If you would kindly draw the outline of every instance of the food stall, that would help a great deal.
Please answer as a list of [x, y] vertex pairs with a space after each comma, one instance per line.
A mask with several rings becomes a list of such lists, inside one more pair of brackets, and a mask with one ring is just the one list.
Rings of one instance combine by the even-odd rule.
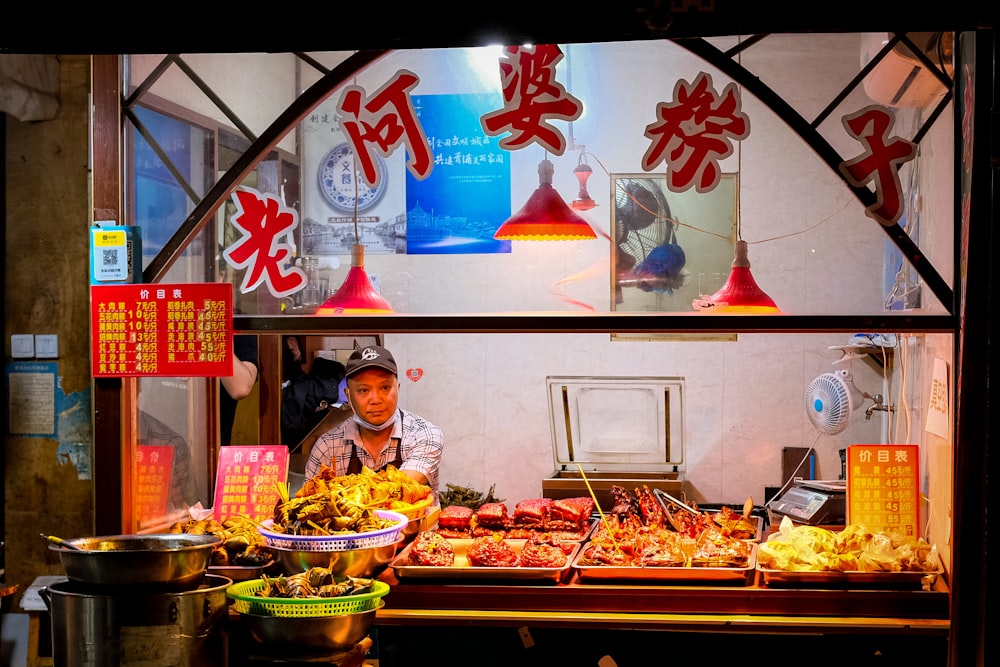
[[[953, 662], [962, 648], [962, 620], [970, 610], [954, 592], [964, 585], [962, 565], [977, 559], [949, 527], [951, 566], [925, 588], [923, 580], [894, 585], [861, 581], [811, 583], [807, 586], [766, 579], [756, 566], [739, 579], [644, 580], [623, 575], [623, 581], [591, 577], [571, 566], [559, 581], [475, 580], [442, 581], [402, 576], [390, 566], [378, 578], [390, 587], [375, 622], [379, 663], [404, 664], [412, 647], [448, 654], [481, 656], [483, 663], [568, 657], [613, 654], [616, 646], [628, 656], [653, 649], [679, 656], [704, 657], [706, 650], [765, 653], [789, 650], [794, 655], [829, 655], [840, 663], [880, 653], [911, 659], [928, 656]], [[541, 339], [569, 335], [636, 336], [647, 342], [675, 336], [712, 336], [704, 345], [724, 346], [730, 336], [774, 335], [782, 343], [788, 334], [880, 332], [946, 336], [963, 376], [957, 394], [983, 378], [962, 362], [972, 345], [963, 335], [957, 293], [979, 289], [956, 274], [943, 278], [910, 239], [890, 225], [888, 234], [922, 278], [926, 297], [937, 301], [925, 311], [905, 310], [906, 314], [849, 311], [826, 314], [824, 305], [800, 297], [803, 314], [759, 315], [679, 312], [652, 308], [552, 315], [544, 306], [535, 311], [453, 313], [431, 307], [406, 314], [338, 316], [318, 314], [289, 315], [265, 310], [234, 317], [234, 330], [267, 336], [284, 333], [362, 335], [375, 331], [440, 350], [439, 338], [504, 335]], [[247, 173], [253, 161], [267, 153], [288, 126], [305, 116], [322, 97], [378, 58], [363, 51], [323, 76], [324, 90], [312, 89], [297, 99], [279, 127], [254, 142], [234, 168], [219, 179], [163, 249], [169, 255], [198, 234]], [[684, 47], [750, 91], [792, 125], [794, 132], [832, 168], [843, 160], [800, 117], [789, 114], [780, 95], [756, 85], [741, 69], [740, 48], [725, 55], [696, 39]], [[573, 464], [594, 462], [576, 457], [557, 461], [557, 468], [541, 485], [550, 496], [578, 494], [579, 478], [569, 491], [555, 492], [556, 480], [574, 475]], [[954, 477], [975, 470], [976, 445], [965, 441], [954, 448]], [[128, 516], [127, 501], [109, 492], [97, 500], [106, 517]], [[680, 463], [669, 457], [662, 461], [663, 489], [678, 494]], [[129, 446], [127, 437], [101, 450], [119, 455], [98, 468], [120, 470]], [[840, 185], [863, 203], [874, 203], [875, 194], [845, 178]], [[145, 270], [150, 283], [163, 279], [171, 261], [158, 257]], [[100, 405], [121, 406], [121, 387], [110, 386], [97, 397]], [[956, 222], [955, 255], [974, 252]], [[628, 359], [630, 369], [641, 369], [659, 355], [653, 352]], [[683, 461], [684, 484], [697, 477], [691, 461]], [[749, 392], [761, 392], [765, 382], [735, 385]], [[714, 397], [695, 403], [705, 412], [722, 399]], [[720, 637], [738, 637], [738, 648], [723, 648]], [[950, 510], [976, 512], [956, 499]], [[514, 469], [520, 461], [514, 455], [500, 466]], [[762, 646], [753, 642], [777, 635], [781, 640]], [[769, 350], [775, 360], [783, 357], [780, 344]], [[625, 473], [646, 472], [646, 461], [629, 470]], [[729, 359], [730, 369], [744, 364], [744, 358]], [[952, 80], [956, 92], [971, 79]], [[952, 470], [942, 471], [949, 493]], [[960, 436], [974, 438], [975, 423]], [[531, 260], [543, 265], [549, 260], [534, 255]], [[950, 212], [962, 193], [953, 193]], [[628, 482], [639, 480], [638, 474], [627, 474]]]

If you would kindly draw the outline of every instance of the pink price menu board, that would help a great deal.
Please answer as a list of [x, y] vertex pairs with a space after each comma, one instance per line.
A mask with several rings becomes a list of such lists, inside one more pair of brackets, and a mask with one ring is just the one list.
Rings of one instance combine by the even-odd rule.
[[224, 377], [233, 373], [232, 344], [233, 286], [228, 283], [186, 283], [182, 284], [120, 284], [91, 286], [92, 376], [99, 377], [163, 376], [172, 377]]
[[919, 519], [920, 499], [918, 463], [920, 448], [916, 445], [855, 444], [848, 447], [847, 456], [847, 521], [853, 524], [863, 524], [871, 531], [896, 532], [915, 537], [919, 536]]
[[287, 446], [282, 445], [260, 446], [229, 446], [220, 447], [213, 510], [213, 516], [218, 521], [237, 516], [247, 516], [258, 522], [273, 518], [275, 508], [280, 500], [279, 485], [287, 485], [289, 455]]

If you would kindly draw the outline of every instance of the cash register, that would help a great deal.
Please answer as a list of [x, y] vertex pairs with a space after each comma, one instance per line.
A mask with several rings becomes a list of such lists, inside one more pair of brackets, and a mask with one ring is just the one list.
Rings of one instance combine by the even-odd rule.
[[790, 487], [779, 497], [770, 502], [770, 509], [773, 514], [787, 516], [796, 523], [810, 525], [844, 525], [846, 518], [846, 480], [817, 480], [796, 478]]

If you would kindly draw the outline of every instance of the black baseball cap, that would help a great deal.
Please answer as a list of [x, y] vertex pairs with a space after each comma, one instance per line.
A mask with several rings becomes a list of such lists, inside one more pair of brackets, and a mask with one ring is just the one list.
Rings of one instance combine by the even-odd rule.
[[390, 372], [394, 375], [398, 375], [396, 363], [392, 355], [388, 350], [381, 346], [371, 345], [355, 349], [346, 363], [346, 377], [350, 377], [363, 370], [377, 368]]

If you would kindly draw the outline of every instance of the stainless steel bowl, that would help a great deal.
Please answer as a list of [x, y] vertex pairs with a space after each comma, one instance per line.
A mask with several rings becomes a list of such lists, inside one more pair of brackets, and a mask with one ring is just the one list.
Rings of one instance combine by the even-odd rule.
[[380, 599], [374, 609], [361, 612], [323, 617], [283, 617], [240, 613], [240, 620], [244, 622], [254, 639], [267, 648], [268, 652], [285, 656], [300, 656], [321, 651], [345, 651], [351, 649], [367, 635], [374, 621], [377, 610], [384, 606], [384, 601]]
[[115, 588], [131, 592], [149, 592], [153, 591], [180, 592], [196, 589], [201, 583], [210, 564], [213, 549], [222, 541], [215, 535], [151, 534], [104, 536], [63, 540], [65, 546], [50, 544], [49, 549], [58, 553], [68, 579], [90, 586]]
[[315, 567], [329, 568], [334, 576], [371, 577], [379, 574], [392, 559], [405, 543], [405, 538], [401, 537], [396, 542], [388, 545], [336, 552], [330, 551], [307, 551], [270, 547], [278, 567], [285, 575], [299, 574]]

